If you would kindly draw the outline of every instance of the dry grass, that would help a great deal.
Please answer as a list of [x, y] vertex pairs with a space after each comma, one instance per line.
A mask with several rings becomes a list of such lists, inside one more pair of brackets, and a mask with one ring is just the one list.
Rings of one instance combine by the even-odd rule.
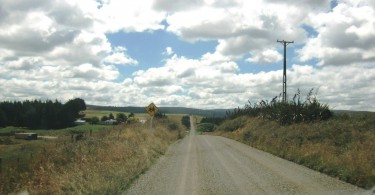
[[[238, 120], [242, 125], [232, 124], [234, 120], [224, 122], [215, 133], [224, 136], [243, 142], [252, 146], [314, 169], [358, 186], [368, 189], [375, 185], [375, 114], [366, 114], [364, 115], [341, 115], [327, 121], [308, 123], [295, 124], [287, 126], [281, 126], [276, 122], [267, 121], [252, 117], [246, 117], [246, 125], [242, 124], [244, 119]], [[225, 131], [229, 126], [238, 126], [237, 130], [232, 132]]]
[[[173, 130], [168, 130], [169, 124], [168, 122], [155, 121], [154, 129], [150, 130], [148, 125], [143, 125], [136, 124], [125, 126], [116, 126], [112, 129], [95, 132], [90, 136], [87, 135], [83, 140], [73, 142], [69, 136], [56, 140], [42, 141], [38, 141], [28, 146], [22, 145], [14, 146], [12, 153], [18, 153], [15, 163], [4, 167], [1, 176], [0, 190], [1, 194], [26, 190], [31, 194], [118, 194], [124, 191], [135, 178], [142, 173], [161, 155], [165, 152], [169, 145], [177, 140], [181, 135], [181, 129]], [[180, 124], [173, 127], [181, 128]], [[7, 158], [11, 158], [10, 154]]]

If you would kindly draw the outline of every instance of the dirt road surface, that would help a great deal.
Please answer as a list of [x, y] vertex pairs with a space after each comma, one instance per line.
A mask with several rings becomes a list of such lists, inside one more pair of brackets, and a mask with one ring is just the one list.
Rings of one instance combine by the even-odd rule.
[[189, 135], [179, 142], [171, 146], [168, 152], [160, 159], [144, 174], [139, 177], [124, 194], [156, 194], [160, 195], [205, 194], [297, 194], [361, 194], [365, 192], [361, 189], [325, 175], [311, 170], [304, 167], [258, 150], [243, 144], [223, 137], [203, 135], [195, 135], [195, 130], [194, 123], [191, 121], [191, 130]]

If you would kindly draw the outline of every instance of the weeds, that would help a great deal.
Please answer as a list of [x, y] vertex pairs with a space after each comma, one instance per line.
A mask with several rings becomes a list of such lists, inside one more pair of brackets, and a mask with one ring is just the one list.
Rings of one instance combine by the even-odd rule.
[[[164, 153], [169, 145], [182, 136], [180, 125], [171, 125], [166, 122], [154, 121], [154, 127], [151, 131], [147, 125], [144, 126], [137, 124], [122, 126], [117, 126], [103, 130], [93, 132], [92, 136], [86, 135], [81, 141], [75, 141], [70, 138], [69, 134], [61, 137], [57, 140], [39, 140], [34, 142], [30, 142], [25, 145], [14, 145], [12, 151], [1, 149], [3, 158], [3, 171], [0, 175], [0, 190], [1, 194], [27, 190], [31, 194], [119, 194], [124, 191], [135, 178], [146, 170], [158, 157]], [[167, 130], [169, 126], [174, 128], [173, 131]]]
[[292, 101], [286, 102], [282, 101], [277, 97], [273, 98], [270, 102], [263, 100], [256, 104], [252, 105], [250, 101], [246, 104], [244, 108], [238, 108], [233, 111], [227, 113], [228, 118], [233, 119], [239, 116], [251, 116], [278, 122], [283, 125], [289, 125], [293, 123], [310, 122], [322, 120], [327, 120], [333, 116], [327, 105], [321, 104], [313, 93], [313, 89], [311, 89], [304, 101], [301, 100], [301, 96], [299, 90], [294, 96]]
[[[281, 125], [275, 121], [269, 121], [263, 120], [257, 117], [239, 117], [243, 119], [233, 119], [225, 122], [217, 128], [216, 134], [228, 137], [245, 143], [257, 148], [303, 165], [315, 170], [319, 171], [353, 184], [364, 188], [369, 189], [375, 185], [375, 114], [369, 113], [367, 114], [351, 114], [337, 115], [329, 120], [312, 123], [297, 123], [286, 126]], [[242, 126], [242, 127], [232, 131], [235, 127]], [[228, 124], [232, 125], [228, 129]]]

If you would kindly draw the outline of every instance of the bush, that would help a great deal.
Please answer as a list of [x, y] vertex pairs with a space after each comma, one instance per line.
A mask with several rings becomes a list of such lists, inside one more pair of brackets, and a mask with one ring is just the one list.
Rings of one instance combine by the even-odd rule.
[[329, 110], [328, 105], [321, 104], [313, 94], [313, 88], [308, 94], [305, 101], [301, 102], [300, 91], [298, 91], [294, 96], [292, 101], [287, 102], [282, 101], [277, 97], [273, 98], [270, 102], [262, 100], [258, 103], [253, 105], [249, 102], [243, 109], [239, 108], [236, 109], [232, 112], [227, 113], [229, 119], [233, 119], [239, 116], [251, 116], [258, 117], [269, 120], [276, 121], [283, 125], [289, 125], [293, 123], [310, 122], [323, 120], [327, 120], [333, 116], [332, 112]]
[[234, 131], [241, 128], [246, 125], [246, 117], [244, 116], [231, 120], [227, 120], [223, 122], [220, 126], [220, 129], [226, 131]]
[[176, 123], [169, 123], [168, 126], [168, 128], [170, 131], [179, 130], [179, 125]]
[[186, 128], [190, 129], [190, 117], [188, 116], [184, 116], [181, 118], [181, 122], [183, 126], [184, 125]]
[[197, 130], [201, 132], [211, 132], [215, 130], [216, 126], [215, 124], [209, 123], [201, 123], [197, 125]]
[[224, 120], [225, 122], [225, 118], [215, 117], [204, 117], [203, 119], [202, 117], [201, 123], [212, 123], [216, 125], [220, 125]]

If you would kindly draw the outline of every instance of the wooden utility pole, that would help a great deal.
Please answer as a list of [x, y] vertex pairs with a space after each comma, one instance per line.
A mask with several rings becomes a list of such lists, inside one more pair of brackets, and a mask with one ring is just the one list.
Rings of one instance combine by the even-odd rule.
[[287, 45], [291, 44], [289, 43], [294, 43], [294, 41], [285, 41], [283, 40], [281, 41], [278, 40], [276, 41], [282, 44], [283, 44], [284, 48], [284, 55], [283, 72], [283, 101], [286, 102], [287, 100], [287, 85], [286, 68], [286, 49]]

